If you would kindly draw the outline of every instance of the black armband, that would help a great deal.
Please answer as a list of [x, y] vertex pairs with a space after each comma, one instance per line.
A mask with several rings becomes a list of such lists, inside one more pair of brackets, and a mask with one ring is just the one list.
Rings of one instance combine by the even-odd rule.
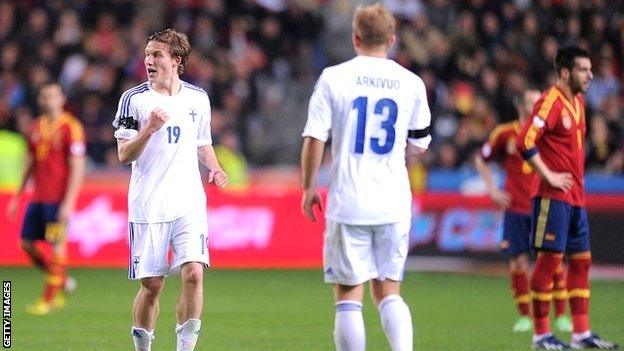
[[120, 117], [119, 122], [119, 128], [128, 129], [138, 130], [139, 126], [138, 120], [136, 120], [131, 116], [127, 116], [129, 117]]
[[426, 127], [426, 128], [418, 130], [409, 130], [408, 133], [408, 138], [412, 138], [417, 139], [425, 137], [429, 135], [430, 133], [430, 127]]

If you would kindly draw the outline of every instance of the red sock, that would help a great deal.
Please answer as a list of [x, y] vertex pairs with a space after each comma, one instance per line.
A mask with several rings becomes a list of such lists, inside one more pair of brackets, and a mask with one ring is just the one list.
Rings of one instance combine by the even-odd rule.
[[63, 286], [66, 279], [66, 261], [64, 257], [55, 255], [52, 260], [49, 266], [48, 274], [46, 274], [44, 287], [43, 298], [46, 302], [52, 302], [52, 301], [58, 292]]
[[566, 306], [568, 299], [567, 288], [567, 284], [566, 280], [564, 266], [562, 262], [559, 266], [555, 272], [554, 279], [554, 286], [553, 293], [555, 312], [555, 316], [560, 316], [565, 314]]
[[529, 303], [530, 299], [528, 287], [528, 279], [526, 271], [523, 270], [511, 271], [511, 286], [512, 294], [516, 303], [519, 312], [521, 316], [525, 316], [529, 315]]
[[590, 329], [588, 313], [589, 309], [589, 301], [590, 291], [588, 275], [591, 262], [591, 256], [590, 252], [585, 252], [572, 255], [569, 260], [568, 275], [568, 290], [571, 314], [572, 314], [573, 329], [574, 333], [583, 333]]
[[551, 332], [548, 314], [552, 298], [553, 280], [554, 274], [557, 268], [561, 263], [562, 257], [562, 253], [544, 252], [539, 252], [530, 283], [532, 294], [533, 316], [535, 330], [535, 334], [539, 335]]

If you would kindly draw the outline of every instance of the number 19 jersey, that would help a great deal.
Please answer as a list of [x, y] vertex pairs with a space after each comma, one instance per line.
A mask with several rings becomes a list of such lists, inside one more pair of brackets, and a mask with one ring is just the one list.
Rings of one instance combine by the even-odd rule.
[[133, 139], [148, 120], [151, 112], [156, 108], [162, 108], [169, 116], [167, 122], [151, 137], [140, 156], [133, 162], [128, 194], [128, 212], [129, 221], [135, 223], [159, 223], [170, 222], [187, 214], [195, 207], [206, 208], [206, 198], [199, 170], [198, 157], [198, 147], [212, 143], [210, 127], [211, 110], [208, 96], [204, 90], [183, 81], [179, 92], [171, 96], [162, 95], [151, 88], [148, 83], [144, 83], [123, 93], [120, 100], [116, 116], [113, 124], [117, 129], [114, 137], [122, 139]]
[[302, 135], [326, 142], [331, 132], [331, 150], [332, 156], [331, 175], [328, 195], [326, 218], [341, 223], [356, 225], [374, 225], [400, 222], [411, 218], [411, 193], [405, 159], [407, 141], [420, 148], [426, 149], [430, 142], [429, 128], [431, 117], [423, 81], [417, 76], [392, 60], [367, 56], [357, 56], [351, 60], [325, 69], [319, 78], [309, 103], [308, 119]]

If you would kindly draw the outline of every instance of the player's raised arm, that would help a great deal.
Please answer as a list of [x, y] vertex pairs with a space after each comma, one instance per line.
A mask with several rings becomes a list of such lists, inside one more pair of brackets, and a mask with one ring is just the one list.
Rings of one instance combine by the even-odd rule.
[[159, 108], [155, 108], [151, 113], [145, 126], [135, 134], [135, 136], [131, 138], [124, 138], [124, 136], [116, 132], [116, 136], [118, 148], [118, 155], [120, 162], [127, 165], [134, 161], [141, 155], [151, 136], [161, 128], [165, 124], [169, 117], [165, 111]]

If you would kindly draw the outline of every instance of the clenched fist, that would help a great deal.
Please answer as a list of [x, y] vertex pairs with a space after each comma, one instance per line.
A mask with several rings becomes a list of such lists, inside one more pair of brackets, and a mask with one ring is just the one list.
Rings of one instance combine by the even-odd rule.
[[154, 134], [156, 132], [166, 123], [170, 116], [161, 108], [156, 108], [151, 112], [145, 127], [145, 128], [150, 134]]

